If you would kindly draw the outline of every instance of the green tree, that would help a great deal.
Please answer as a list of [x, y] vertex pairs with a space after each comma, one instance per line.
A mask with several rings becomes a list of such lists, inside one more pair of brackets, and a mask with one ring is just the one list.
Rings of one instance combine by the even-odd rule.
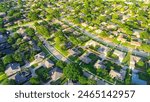
[[2, 60], [0, 58], [0, 72], [4, 72], [5, 67], [4, 66]]
[[58, 62], [57, 60], [56, 66], [62, 68], [62, 69], [65, 68], [66, 64], [66, 63], [60, 60]]
[[74, 80], [74, 81], [78, 80], [79, 76], [81, 76], [82, 72], [82, 71], [78, 65], [73, 63], [69, 63], [71, 64], [67, 64], [67, 65], [63, 70], [63, 72], [66, 78], [71, 79], [69, 80]]
[[35, 34], [35, 32], [33, 28], [27, 28], [25, 32], [26, 32], [28, 36], [33, 37]]
[[80, 76], [79, 79], [78, 79], [80, 84], [83, 85], [87, 85], [88, 84], [87, 80], [88, 81], [86, 77]]
[[96, 85], [97, 83], [95, 80], [91, 79], [88, 80], [88, 85]]
[[13, 59], [17, 62], [21, 62], [22, 61], [22, 57], [21, 53], [17, 52], [16, 51], [13, 55]]
[[32, 77], [31, 79], [30, 77], [29, 83], [33, 85], [39, 85], [40, 83], [40, 79], [37, 77]]
[[10, 44], [14, 44], [14, 40], [15, 41], [13, 37], [11, 36], [9, 36], [7, 40], [8, 43]]
[[3, 62], [5, 66], [6, 65], [13, 62], [13, 59], [11, 54], [7, 55], [6, 54], [3, 58]]

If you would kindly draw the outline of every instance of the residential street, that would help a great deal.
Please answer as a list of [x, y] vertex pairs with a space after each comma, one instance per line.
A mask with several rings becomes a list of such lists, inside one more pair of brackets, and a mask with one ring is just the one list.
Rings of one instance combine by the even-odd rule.
[[114, 47], [119, 50], [126, 52], [130, 52], [128, 51], [132, 52], [132, 54], [145, 57], [149, 56], [149, 53], [141, 51], [138, 51], [134, 49], [125, 47], [120, 45], [117, 45], [113, 43], [106, 41], [102, 40], [102, 39], [97, 37], [96, 35], [92, 34], [77, 26], [65, 19], [62, 19], [62, 21], [66, 22], [66, 23], [75, 28], [78, 29], [83, 32], [83, 34], [87, 35], [88, 36], [96, 41], [101, 43], [110, 47]]

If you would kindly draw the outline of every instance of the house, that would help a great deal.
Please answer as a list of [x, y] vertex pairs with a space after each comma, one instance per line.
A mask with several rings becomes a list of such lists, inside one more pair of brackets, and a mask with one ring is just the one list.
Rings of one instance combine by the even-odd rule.
[[99, 47], [97, 51], [101, 53], [106, 57], [107, 55], [108, 50], [109, 52], [109, 48], [105, 46], [101, 45], [100, 49]]
[[144, 80], [139, 79], [139, 75], [134, 73], [132, 73], [132, 84], [143, 85], [147, 85], [147, 82]]
[[25, 35], [23, 38], [23, 40], [28, 41], [31, 39], [29, 36]]
[[94, 67], [98, 69], [99, 68], [105, 69], [106, 68], [104, 64], [103, 65], [103, 61], [99, 60], [97, 60], [97, 61], [94, 65]]
[[80, 24], [84, 27], [85, 27], [89, 26], [85, 23]]
[[44, 52], [42, 52], [34, 56], [35, 60], [39, 60], [37, 61], [43, 60], [46, 56]]
[[126, 75], [126, 70], [125, 69], [121, 69], [120, 72], [121, 76], [121, 80], [124, 80]]
[[112, 31], [111, 33], [116, 36], [118, 36], [120, 34], [116, 31]]
[[126, 39], [122, 36], [124, 35], [119, 35], [117, 39], [117, 41], [122, 41], [120, 42], [125, 43], [126, 41]]
[[122, 62], [125, 56], [125, 53], [118, 50], [115, 50], [114, 53], [116, 55], [119, 57], [119, 62]]
[[103, 31], [99, 29], [97, 30], [95, 30], [96, 35], [97, 34], [99, 34]]
[[59, 79], [61, 77], [62, 77], [63, 74], [62, 70], [56, 67], [50, 71], [50, 74], [53, 81], [55, 81]]
[[21, 34], [23, 36], [27, 35], [25, 33], [25, 29], [21, 28], [18, 30], [17, 29], [17, 33]]
[[66, 25], [62, 24], [62, 28], [65, 29], [69, 28], [68, 27], [68, 25]]
[[76, 36], [80, 36], [82, 34], [76, 31], [72, 33]]
[[136, 46], [141, 46], [142, 43], [140, 42], [135, 41], [131, 41], [130, 44]]
[[98, 45], [100, 45], [98, 42], [92, 40], [88, 41], [85, 45], [87, 47], [91, 46], [96, 47]]
[[141, 38], [140, 37], [141, 30], [133, 30], [133, 36], [134, 34], [137, 38]]
[[73, 48], [68, 50], [69, 54], [69, 56], [76, 56], [80, 54], [81, 52], [77, 49], [79, 48]]
[[22, 71], [22, 72], [16, 74], [15, 76], [15, 80], [17, 84], [22, 84], [26, 82], [27, 81], [32, 77], [31, 72], [26, 71]]
[[4, 12], [0, 12], [0, 17], [5, 17], [6, 15], [6, 13]]
[[85, 53], [81, 56], [79, 58], [81, 61], [87, 64], [89, 64], [92, 60], [88, 57], [90, 53], [88, 52], [86, 53]]
[[16, 63], [13, 63], [9, 64], [6, 68], [5, 73], [8, 75], [6, 76], [10, 76], [18, 72], [19, 71], [21, 71], [20, 64]]
[[94, 79], [94, 75], [91, 74], [85, 71], [83, 71], [83, 75], [89, 79]]
[[41, 50], [39, 46], [37, 46], [37, 44], [33, 41], [29, 41], [29, 44], [32, 45], [32, 49], [35, 51], [40, 51]]
[[108, 25], [107, 28], [108, 29], [117, 29], [117, 25], [111, 24], [112, 25]]
[[67, 49], [71, 48], [72, 47], [72, 43], [70, 42], [66, 42], [65, 45]]
[[0, 43], [4, 43], [6, 40], [4, 36], [3, 36], [1, 32], [0, 33]]
[[49, 68], [53, 67], [54, 65], [54, 63], [50, 60], [46, 60], [44, 63], [44, 67]]
[[118, 72], [114, 70], [111, 70], [109, 74], [111, 77], [117, 79], [124, 80], [125, 74], [126, 72], [122, 70], [121, 69], [121, 73]]
[[136, 68], [135, 67], [135, 64], [142, 58], [135, 56], [131, 55], [130, 58], [130, 64], [129, 68], [132, 69]]

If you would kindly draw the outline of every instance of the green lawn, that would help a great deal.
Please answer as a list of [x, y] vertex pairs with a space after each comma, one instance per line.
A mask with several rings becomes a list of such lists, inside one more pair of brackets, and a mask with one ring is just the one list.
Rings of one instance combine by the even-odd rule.
[[60, 45], [55, 45], [56, 50], [60, 52], [62, 55], [67, 56], [68, 56], [68, 51], [66, 50], [62, 50], [60, 47]]
[[7, 78], [7, 75], [4, 73], [0, 73], [0, 81], [1, 81]]
[[130, 57], [131, 53], [129, 52], [128, 52], [122, 62], [124, 64], [128, 66], [129, 66], [130, 62]]
[[43, 52], [47, 55], [49, 55], [49, 53], [47, 49], [43, 44], [40, 48], [41, 48]]

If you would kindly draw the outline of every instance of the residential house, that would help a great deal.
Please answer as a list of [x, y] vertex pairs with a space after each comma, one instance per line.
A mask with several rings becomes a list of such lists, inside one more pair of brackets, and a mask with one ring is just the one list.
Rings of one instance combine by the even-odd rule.
[[118, 50], [115, 50], [114, 53], [116, 55], [119, 57], [119, 62], [122, 62], [125, 56], [125, 53]]
[[130, 64], [129, 68], [132, 69], [136, 68], [135, 67], [135, 64], [142, 58], [135, 56], [131, 55], [130, 58]]
[[81, 52], [77, 49], [79, 48], [73, 48], [68, 50], [69, 54], [69, 56], [76, 56], [80, 54]]
[[49, 59], [44, 62], [44, 67], [49, 68], [53, 67], [54, 65], [54, 63], [50, 60]]
[[0, 12], [0, 17], [5, 17], [6, 15], [6, 13], [4, 12]]
[[94, 67], [98, 69], [99, 68], [105, 69], [106, 67], [103, 63], [103, 61], [101, 60], [97, 60], [97, 61], [94, 65]]
[[80, 36], [82, 34], [80, 33], [76, 31], [75, 31], [72, 33], [76, 36]]
[[106, 58], [107, 54], [108, 50], [109, 52], [109, 48], [105, 46], [101, 45], [100, 49], [99, 47], [97, 51], [104, 55]]
[[95, 30], [96, 35], [97, 34], [99, 34], [103, 31], [99, 29], [97, 30]]
[[40, 51], [41, 50], [39, 46], [37, 46], [37, 44], [33, 41], [29, 41], [29, 44], [32, 45], [32, 49], [35, 51]]
[[141, 38], [140, 37], [141, 30], [133, 30], [133, 36], [134, 34], [137, 38]]
[[141, 46], [142, 43], [140, 42], [135, 41], [131, 41], [130, 44], [136, 46]]
[[112, 78], [123, 80], [124, 80], [126, 73], [126, 71], [122, 69], [121, 68], [120, 72], [114, 71], [116, 70], [111, 70], [109, 74]]
[[84, 27], [85, 27], [89, 26], [85, 23], [80, 24]]
[[122, 42], [125, 43], [126, 41], [126, 40], [123, 35], [119, 35], [117, 39], [117, 40]]
[[62, 77], [63, 73], [62, 70], [56, 67], [54, 68], [50, 71], [50, 76], [51, 74], [52, 81], [56, 81], [57, 80], [61, 77]]
[[6, 40], [4, 36], [3, 36], [1, 32], [0, 33], [0, 43], [4, 43]]
[[6, 76], [10, 76], [18, 72], [19, 71], [21, 71], [20, 64], [16, 63], [10, 63], [12, 64], [8, 64], [8, 66], [6, 68], [5, 73], [8, 75]]
[[17, 73], [15, 76], [15, 80], [17, 84], [22, 84], [26, 82], [27, 81], [32, 77], [31, 72], [27, 71], [22, 71], [24, 72]]
[[88, 41], [85, 45], [87, 47], [91, 46], [96, 47], [98, 45], [100, 45], [98, 42], [92, 40]]
[[117, 25], [111, 24], [107, 26], [107, 29], [117, 29]]
[[86, 53], [85, 53], [81, 56], [79, 58], [81, 61], [87, 64], [89, 64], [92, 60], [88, 57], [90, 53], [88, 52]]
[[46, 56], [44, 52], [42, 52], [34, 56], [35, 60], [39, 61], [43, 60]]
[[29, 36], [25, 35], [23, 38], [23, 40], [28, 41], [31, 39]]

